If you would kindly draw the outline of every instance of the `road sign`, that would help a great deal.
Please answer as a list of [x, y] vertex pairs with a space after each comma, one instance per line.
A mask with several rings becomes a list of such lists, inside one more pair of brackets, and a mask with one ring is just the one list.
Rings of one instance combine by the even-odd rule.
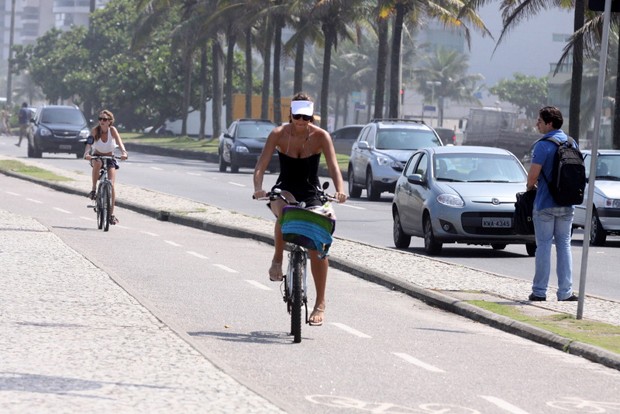
[[434, 112], [436, 111], [436, 107], [432, 105], [424, 105], [423, 110], [423, 111], [428, 112]]

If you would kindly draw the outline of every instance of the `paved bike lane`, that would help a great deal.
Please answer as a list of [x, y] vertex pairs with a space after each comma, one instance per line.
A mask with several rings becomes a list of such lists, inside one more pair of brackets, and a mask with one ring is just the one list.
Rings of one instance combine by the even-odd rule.
[[[195, 410], [214, 412], [276, 412], [277, 408], [221, 372], [91, 263], [64, 244], [44, 227], [31, 219], [0, 212], [0, 261], [3, 271], [0, 301], [7, 304], [0, 323], [6, 335], [0, 336], [0, 345], [4, 351], [0, 369], [0, 390], [0, 408], [7, 407], [12, 412], [22, 412], [34, 407], [62, 408], [73, 407], [91, 412], [108, 412], [117, 407], [121, 411], [173, 411], [182, 405], [186, 413]], [[405, 292], [428, 303], [615, 368], [620, 368], [620, 357], [594, 347], [566, 340], [553, 334], [485, 311], [465, 303], [464, 299], [473, 297], [508, 302], [538, 311], [574, 313], [575, 304], [550, 301], [540, 307], [518, 302], [529, 293], [529, 283], [412, 254], [337, 238], [331, 251], [332, 266]], [[231, 236], [248, 237], [271, 243], [273, 222], [246, 216], [204, 204], [119, 183], [117, 205], [155, 217]], [[587, 297], [585, 317], [614, 324], [620, 324], [620, 303], [593, 297]], [[63, 170], [52, 171], [74, 180], [58, 184], [22, 177], [60, 190], [85, 196], [90, 186], [89, 177]], [[30, 164], [37, 165], [36, 161], [26, 160]]]

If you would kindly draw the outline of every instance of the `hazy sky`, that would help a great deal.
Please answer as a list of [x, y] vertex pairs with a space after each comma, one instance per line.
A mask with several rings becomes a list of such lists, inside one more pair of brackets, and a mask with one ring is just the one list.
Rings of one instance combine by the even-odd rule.
[[553, 34], [571, 34], [573, 30], [573, 12], [564, 12], [557, 9], [543, 11], [537, 16], [521, 23], [508, 33], [493, 55], [493, 50], [501, 32], [502, 26], [501, 15], [496, 4], [491, 4], [481, 9], [479, 13], [495, 40], [488, 37], [483, 38], [477, 34], [472, 35], [470, 62], [470, 73], [480, 73], [486, 78], [485, 82], [490, 88], [503, 78], [512, 79], [515, 72], [542, 77], [549, 73], [551, 63], [556, 63], [561, 55], [565, 43], [553, 41]]

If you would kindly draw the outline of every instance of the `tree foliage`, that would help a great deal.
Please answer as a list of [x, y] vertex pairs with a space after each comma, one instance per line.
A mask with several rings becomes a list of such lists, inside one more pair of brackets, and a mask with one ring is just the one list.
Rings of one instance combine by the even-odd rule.
[[529, 76], [519, 73], [515, 73], [512, 80], [503, 79], [494, 86], [488, 89], [491, 93], [499, 97], [500, 100], [511, 103], [525, 111], [527, 117], [532, 119], [536, 118], [540, 107], [547, 103], [548, 96], [547, 77], [540, 78], [533, 76]]

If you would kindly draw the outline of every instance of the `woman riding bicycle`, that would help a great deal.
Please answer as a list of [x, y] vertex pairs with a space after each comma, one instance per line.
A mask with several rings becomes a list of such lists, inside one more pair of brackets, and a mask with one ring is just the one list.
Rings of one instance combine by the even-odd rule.
[[[92, 160], [92, 156], [113, 156], [115, 148], [118, 146], [121, 150], [121, 159], [126, 160], [128, 155], [121, 138], [117, 130], [113, 125], [114, 121], [114, 115], [108, 110], [102, 110], [99, 114], [98, 125], [92, 129], [87, 141], [84, 155], [84, 159], [91, 161], [92, 171], [92, 189], [88, 196], [91, 200], [95, 200], [96, 191], [96, 187], [102, 165], [102, 160], [96, 159]], [[115, 202], [115, 193], [114, 184], [116, 175], [116, 171], [119, 167], [118, 163], [113, 159], [107, 160], [108, 176], [112, 184], [111, 216], [110, 220], [110, 224], [116, 224], [120, 221], [113, 214]], [[91, 154], [91, 148], [93, 153]]]
[[[298, 93], [292, 98], [289, 123], [275, 128], [270, 134], [255, 167], [254, 176], [254, 198], [263, 198], [268, 193], [262, 188], [264, 175], [273, 153], [277, 150], [280, 163], [280, 173], [275, 188], [281, 189], [286, 198], [305, 203], [306, 207], [321, 206], [317, 191], [320, 187], [318, 168], [321, 154], [324, 154], [329, 173], [336, 188], [335, 198], [341, 203], [346, 202], [347, 196], [343, 190], [343, 179], [337, 163], [335, 150], [329, 133], [314, 124], [314, 106], [312, 100], [304, 93]], [[309, 250], [311, 269], [316, 289], [316, 301], [309, 319], [309, 325], [319, 326], [323, 323], [325, 307], [325, 293], [329, 259], [320, 257], [316, 250]], [[275, 249], [269, 273], [270, 281], [281, 281], [283, 277], [282, 268], [284, 245], [280, 224], [276, 221], [274, 233], [274, 243]], [[269, 206], [278, 219], [286, 203], [281, 200], [274, 200]]]

